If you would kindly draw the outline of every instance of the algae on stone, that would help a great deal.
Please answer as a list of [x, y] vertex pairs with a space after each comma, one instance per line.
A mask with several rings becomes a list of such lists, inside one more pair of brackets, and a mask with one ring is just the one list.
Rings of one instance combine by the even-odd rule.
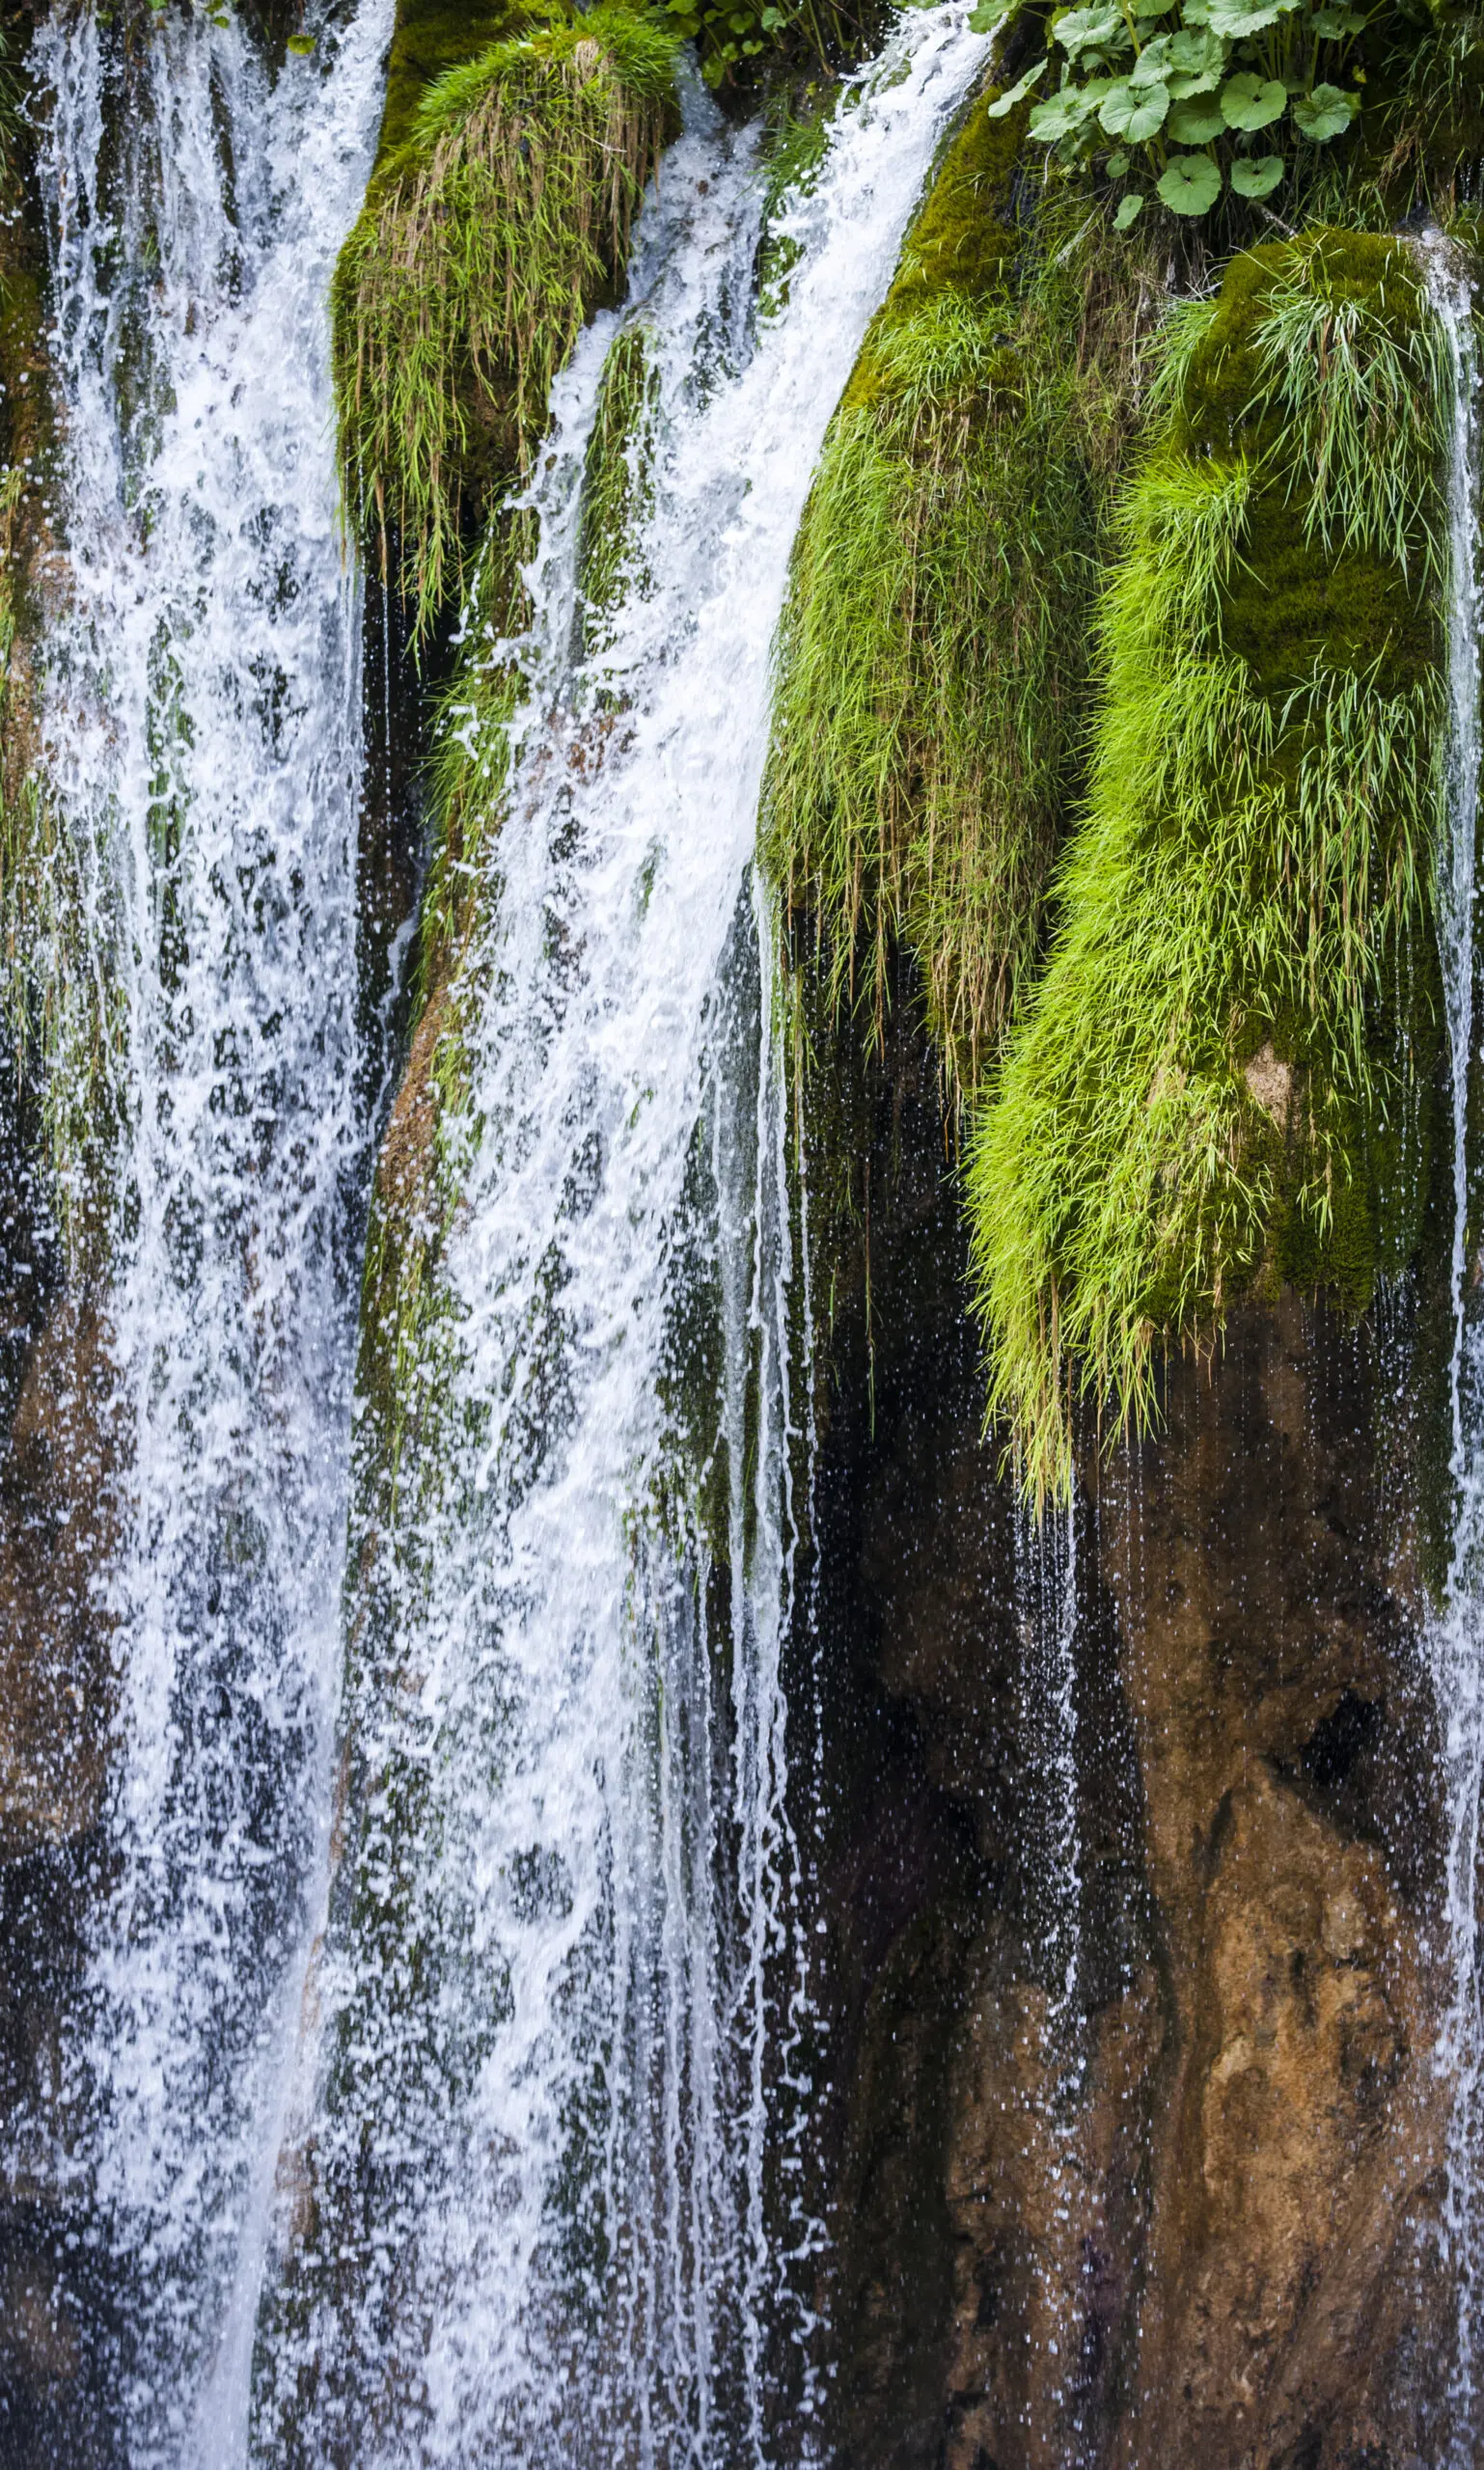
[[1159, 1341], [1208, 1338], [1238, 1293], [1289, 1279], [1364, 1305], [1378, 1272], [1408, 1258], [1426, 1195], [1421, 1113], [1438, 1043], [1432, 887], [1447, 740], [1439, 592], [1444, 550], [1440, 477], [1450, 379], [1443, 341], [1405, 244], [1388, 237], [1323, 232], [1238, 257], [1215, 301], [1187, 304], [1170, 319], [1152, 439], [1122, 508], [1122, 552], [1100, 611], [1103, 681], [1086, 817], [1061, 866], [1057, 945], [975, 1128], [968, 1178], [974, 1270], [989, 1347], [990, 1411], [1007, 1424], [1024, 1483], [1039, 1499], [1071, 1480], [1070, 1400], [1089, 1394], [1123, 1427], [1149, 1420]]

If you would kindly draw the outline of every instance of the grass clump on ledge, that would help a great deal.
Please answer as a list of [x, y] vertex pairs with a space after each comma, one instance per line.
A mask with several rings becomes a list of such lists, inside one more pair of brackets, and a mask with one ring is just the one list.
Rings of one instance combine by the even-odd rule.
[[1425, 1088], [1438, 1047], [1432, 885], [1443, 804], [1446, 723], [1440, 614], [1445, 522], [1439, 481], [1451, 376], [1445, 346], [1405, 244], [1384, 237], [1322, 232], [1234, 260], [1216, 301], [1184, 307], [1170, 321], [1151, 443], [1122, 509], [1122, 553], [1101, 607], [1102, 691], [1087, 815], [1059, 870], [1060, 933], [974, 1133], [968, 1179], [974, 1271], [988, 1341], [991, 1413], [1007, 1424], [1024, 1484], [1039, 1500], [1070, 1484], [1072, 1397], [1090, 1394], [1123, 1429], [1151, 1417], [1157, 1341], [1209, 1338], [1234, 1298], [1286, 1280], [1364, 1305], [1378, 1270], [1406, 1260], [1425, 1197]]
[[1108, 240], [1083, 204], [1053, 194], [1025, 232], [1012, 220], [1009, 195], [1026, 115], [991, 119], [976, 101], [950, 149], [867, 337], [827, 440], [799, 536], [776, 663], [773, 740], [764, 793], [761, 857], [790, 909], [811, 912], [837, 997], [854, 990], [881, 1019], [892, 951], [899, 941], [914, 953], [951, 1087], [970, 1090], [993, 1055], [1030, 958], [1085, 706], [1087, 628], [1102, 512], [1134, 401], [1144, 271], [1137, 249]]
[[634, 213], [674, 121], [675, 36], [662, 19], [618, 6], [598, 6], [580, 18], [515, 16], [520, 29], [432, 81], [420, 96], [406, 137], [380, 164], [364, 210], [337, 266], [333, 294], [335, 374], [345, 486], [355, 520], [426, 625], [459, 581], [467, 517], [489, 512], [507, 482], [520, 475], [545, 420], [550, 388], [589, 313], [618, 286]]

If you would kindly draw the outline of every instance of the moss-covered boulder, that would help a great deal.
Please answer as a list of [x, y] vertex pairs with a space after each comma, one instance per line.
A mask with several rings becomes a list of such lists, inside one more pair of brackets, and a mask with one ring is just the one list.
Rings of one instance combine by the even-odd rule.
[[1216, 300], [1188, 305], [1169, 323], [1149, 448], [1122, 509], [1122, 550], [1101, 608], [1102, 686], [1088, 810], [1060, 872], [1057, 945], [976, 1128], [969, 1181], [977, 1289], [989, 1338], [992, 1408], [1007, 1421], [1032, 1488], [1064, 1487], [1070, 1473], [1069, 1397], [1090, 1390], [1124, 1423], [1150, 1412], [1158, 1340], [1207, 1337], [1243, 1291], [1327, 1286], [1354, 1308], [1413, 1250], [1427, 1199], [1428, 1095], [1439, 1054], [1432, 880], [1443, 810], [1447, 723], [1441, 604], [1446, 551], [1442, 468], [1452, 365], [1411, 251], [1397, 239], [1325, 231], [1234, 260]]
[[[613, 295], [623, 272], [632, 217], [675, 120], [673, 34], [662, 19], [618, 4], [579, 15], [516, 3], [466, 18], [444, 10], [399, 12], [381, 148], [365, 207], [342, 254], [334, 284], [335, 365], [347, 498], [373, 552], [413, 600], [425, 627], [461, 579], [464, 547], [489, 518], [544, 425], [550, 387], [592, 308]], [[470, 28], [498, 39], [470, 46]]]

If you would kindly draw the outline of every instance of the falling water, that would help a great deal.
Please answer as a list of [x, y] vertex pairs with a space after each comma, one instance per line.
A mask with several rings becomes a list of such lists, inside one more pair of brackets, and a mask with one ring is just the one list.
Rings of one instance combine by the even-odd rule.
[[[823, 434], [942, 135], [989, 47], [958, 2], [913, 14], [839, 110], [822, 170], [783, 216], [794, 258], [782, 306], [761, 319], [753, 305], [761, 195], [753, 136], [728, 131], [699, 95], [640, 230], [625, 310], [595, 321], [560, 384], [535, 489], [530, 634], [486, 655], [525, 670], [482, 939], [467, 968], [468, 1143], [437, 1321], [419, 1374], [435, 1446], [399, 1479], [405, 1524], [395, 1583], [382, 1555], [353, 1644], [346, 1750], [355, 1811], [322, 1971], [322, 2097], [289, 2179], [314, 2200], [285, 2207], [281, 2276], [261, 2345], [255, 2442], [266, 2461], [291, 2443], [329, 2459], [740, 2463], [813, 2457], [822, 2366], [813, 2322], [821, 2231], [805, 2184], [797, 2117], [811, 2097], [811, 1918], [788, 1778], [794, 1729], [783, 1671], [797, 1590], [807, 1429], [802, 1184], [791, 1145], [773, 927], [749, 871], [767, 730], [768, 663], [796, 527]], [[599, 628], [580, 623], [580, 490], [605, 358], [622, 324], [647, 337], [651, 403], [625, 591]]]
[[45, 712], [49, 781], [82, 879], [90, 959], [108, 998], [117, 1140], [106, 1211], [107, 1318], [123, 1431], [118, 1559], [106, 1579], [119, 1688], [104, 1899], [72, 2074], [82, 2119], [75, 2155], [117, 2287], [120, 2450], [133, 2463], [228, 2456], [245, 2416], [247, 2353], [230, 2298], [261, 2244], [268, 2194], [262, 2177], [326, 1842], [348, 1444], [355, 1185], [355, 843], [359, 773], [359, 612], [339, 543], [327, 351], [327, 282], [368, 174], [391, 0], [370, 0], [358, 18], [271, 76], [242, 24], [193, 11], [121, 29], [70, 8], [42, 24], [35, 51], [67, 449], [61, 508], [75, 589], [53, 651]]
[[1086, 2233], [1087, 2197], [1080, 2100], [1086, 2064], [1082, 1835], [1079, 1801], [1077, 1660], [1079, 1621], [1079, 1522], [1084, 1506], [1075, 1488], [1063, 1510], [1041, 1517], [1023, 1501], [1016, 1509], [1016, 1620], [1020, 1635], [1026, 1750], [1023, 1834], [1030, 1874], [1030, 1956], [1034, 1976], [1045, 1990], [1039, 2032], [1039, 2088], [1048, 2182], [1051, 2250], [1044, 2259], [1039, 2331], [1053, 2368], [1049, 2380], [1074, 2435], [1080, 2432], [1078, 2379], [1084, 2301], [1073, 2258]]
[[1478, 1975], [1477, 1877], [1481, 1782], [1484, 1778], [1484, 1324], [1467, 1293], [1469, 1081], [1474, 1051], [1475, 907], [1480, 737], [1478, 370], [1471, 288], [1456, 252], [1432, 239], [1423, 253], [1430, 293], [1448, 341], [1453, 375], [1448, 487], [1450, 563], [1448, 659], [1451, 721], [1447, 788], [1448, 821], [1440, 875], [1440, 936], [1453, 1091], [1454, 1223], [1450, 1285], [1455, 1336], [1451, 1370], [1452, 1470], [1458, 1508], [1445, 1603], [1430, 1641], [1442, 1721], [1446, 1812], [1446, 1895], [1452, 1995], [1438, 2058], [1453, 2082], [1445, 2222], [1458, 2292], [1458, 2343], [1451, 2388], [1457, 2461], [1471, 2461], [1479, 2309], [1479, 2102], [1484, 2044]]
[[1059, 2073], [1075, 2078], [1081, 1959], [1081, 1852], [1078, 1801], [1076, 1660], [1078, 1614], [1078, 1501], [1075, 1492], [1062, 1512], [1042, 1519], [1022, 1504], [1016, 1525], [1017, 1600], [1023, 1639], [1031, 1781], [1042, 1804], [1026, 1830], [1038, 1854], [1039, 1959], [1048, 1991], [1047, 2021], [1048, 2053]]

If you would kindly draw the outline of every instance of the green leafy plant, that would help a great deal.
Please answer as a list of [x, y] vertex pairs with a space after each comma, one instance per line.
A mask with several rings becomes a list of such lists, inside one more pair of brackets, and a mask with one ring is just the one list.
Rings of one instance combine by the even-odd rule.
[[668, 12], [679, 37], [696, 42], [703, 77], [712, 88], [753, 88], [765, 73], [802, 67], [833, 71], [869, 48], [888, 11], [873, 0], [853, 8], [843, 0], [667, 0]]
[[1109, 178], [1127, 184], [1116, 213], [1117, 228], [1128, 231], [1151, 196], [1174, 215], [1195, 219], [1210, 213], [1228, 188], [1238, 199], [1256, 202], [1273, 195], [1299, 152], [1331, 145], [1350, 129], [1361, 101], [1354, 48], [1367, 22], [1361, 12], [1325, 0], [1097, 0], [1052, 19], [1052, 51], [990, 108], [1002, 113], [1058, 77], [1031, 111], [1030, 132], [1067, 164], [1102, 165]]

